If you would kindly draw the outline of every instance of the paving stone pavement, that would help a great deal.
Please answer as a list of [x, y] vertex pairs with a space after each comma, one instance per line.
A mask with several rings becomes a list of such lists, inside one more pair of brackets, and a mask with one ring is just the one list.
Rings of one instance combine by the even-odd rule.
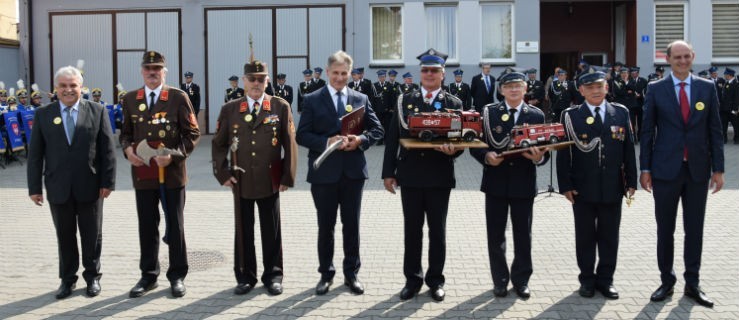
[[[164, 319], [291, 319], [295, 318], [336, 319], [430, 318], [451, 319], [482, 318], [519, 319], [739, 319], [739, 242], [735, 237], [739, 232], [739, 176], [739, 145], [726, 145], [727, 182], [724, 191], [709, 196], [705, 229], [701, 284], [717, 306], [712, 309], [704, 308], [683, 297], [681, 276], [672, 299], [662, 303], [649, 303], [649, 295], [660, 285], [656, 259], [656, 229], [651, 195], [639, 190], [631, 207], [624, 207], [621, 228], [619, 260], [614, 282], [621, 294], [620, 300], [606, 300], [598, 294], [592, 299], [579, 298], [571, 208], [563, 197], [556, 194], [542, 194], [536, 199], [533, 226], [533, 252], [534, 272], [530, 282], [532, 297], [525, 301], [516, 298], [513, 292], [504, 298], [494, 298], [487, 253], [483, 194], [479, 190], [481, 167], [466, 153], [457, 160], [457, 187], [452, 193], [447, 227], [446, 300], [440, 303], [433, 302], [425, 287], [417, 298], [402, 303], [397, 296], [404, 283], [402, 272], [402, 217], [399, 196], [384, 192], [380, 178], [383, 147], [372, 147], [367, 153], [372, 178], [366, 183], [361, 221], [361, 252], [363, 264], [359, 276], [367, 288], [362, 296], [352, 295], [344, 285], [339, 271], [330, 292], [325, 296], [314, 296], [314, 287], [319, 278], [316, 245], [317, 226], [313, 204], [305, 178], [307, 170], [306, 149], [300, 149], [297, 187], [281, 194], [285, 280], [285, 293], [271, 297], [261, 285], [246, 296], [233, 296], [233, 219], [231, 194], [213, 179], [209, 162], [211, 136], [205, 136], [189, 161], [189, 182], [185, 212], [185, 226], [191, 269], [186, 281], [188, 292], [184, 298], [171, 298], [166, 278], [162, 275], [159, 288], [141, 298], [129, 300], [128, 291], [139, 278], [137, 224], [129, 167], [118, 148], [117, 190], [106, 200], [104, 209], [101, 295], [92, 299], [84, 296], [84, 281], [80, 280], [72, 297], [59, 301], [52, 296], [59, 283], [56, 240], [48, 206], [36, 207], [27, 197], [25, 167], [15, 163], [0, 173], [0, 318], [24, 319], [129, 318]], [[678, 220], [676, 236], [676, 272], [682, 275], [682, 223]], [[549, 181], [549, 164], [539, 168], [539, 188], [545, 191]], [[335, 264], [342, 265], [341, 234], [337, 231]], [[166, 248], [163, 244], [160, 257], [166, 269]], [[510, 240], [507, 245], [510, 261], [514, 246]]]

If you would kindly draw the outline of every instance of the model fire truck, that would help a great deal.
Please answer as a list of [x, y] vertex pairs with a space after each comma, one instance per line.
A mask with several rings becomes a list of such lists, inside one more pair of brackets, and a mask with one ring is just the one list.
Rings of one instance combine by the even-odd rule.
[[481, 136], [482, 132], [482, 123], [480, 114], [474, 111], [448, 110], [447, 112], [426, 112], [414, 113], [408, 116], [408, 129], [411, 135], [419, 138], [423, 141], [427, 142], [437, 138], [461, 139], [470, 142]]
[[546, 124], [541, 124], [531, 125], [525, 124], [521, 126], [516, 126], [513, 128], [511, 133], [512, 137], [510, 144], [510, 149], [517, 148], [526, 148], [532, 145], [547, 144], [547, 143], [552, 144], [559, 142], [565, 139], [565, 135], [564, 126], [560, 123], [550, 123]]

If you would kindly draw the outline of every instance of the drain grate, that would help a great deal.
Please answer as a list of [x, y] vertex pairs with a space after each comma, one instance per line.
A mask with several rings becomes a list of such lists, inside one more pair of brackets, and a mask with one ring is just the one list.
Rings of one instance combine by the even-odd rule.
[[[221, 252], [214, 250], [188, 250], [188, 258], [189, 272], [195, 272], [204, 271], [221, 265], [226, 262], [226, 256]], [[169, 262], [165, 252], [165, 258], [160, 262], [160, 268], [165, 273], [169, 266]]]

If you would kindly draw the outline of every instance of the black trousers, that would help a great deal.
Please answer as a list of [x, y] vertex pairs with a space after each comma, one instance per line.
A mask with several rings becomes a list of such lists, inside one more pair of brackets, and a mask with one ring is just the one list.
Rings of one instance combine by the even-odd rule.
[[[153, 281], [159, 276], [160, 268], [158, 257], [160, 241], [159, 227], [160, 219], [159, 205], [160, 199], [160, 190], [135, 190], [136, 201], [138, 217], [139, 237], [141, 253], [140, 260], [140, 268], [143, 278]], [[166, 274], [167, 278], [171, 281], [185, 278], [188, 271], [187, 253], [184, 232], [183, 214], [185, 201], [185, 187], [179, 188], [165, 189], [166, 199], [169, 215], [168, 219], [169, 227], [168, 239], [169, 259], [169, 268]]]
[[101, 278], [100, 267], [100, 262], [102, 242], [102, 212], [103, 202], [102, 197], [95, 202], [83, 203], [78, 202], [71, 198], [63, 204], [50, 204], [51, 212], [58, 242], [59, 264], [59, 278], [66, 283], [75, 283], [78, 279], [76, 273], [79, 268], [79, 255], [77, 243], [77, 228], [79, 228], [82, 253], [82, 262], [84, 269], [82, 276], [87, 282]]
[[362, 192], [365, 181], [364, 179], [352, 179], [342, 176], [338, 183], [328, 184], [311, 184], [311, 191], [317, 211], [317, 217], [319, 230], [318, 241], [319, 266], [318, 271], [321, 275], [322, 280], [332, 280], [335, 274], [335, 268], [333, 264], [334, 246], [334, 232], [337, 216], [339, 210], [342, 224], [343, 248], [344, 252], [343, 267], [343, 272], [346, 279], [355, 279], [361, 266], [360, 253], [360, 238], [359, 234], [360, 228], [360, 215]]
[[[575, 228], [577, 261], [580, 271], [579, 280], [582, 285], [590, 287], [596, 286], [607, 286], [613, 284], [613, 276], [616, 268], [619, 239], [619, 229], [621, 217], [621, 203], [607, 204], [586, 202], [576, 197], [573, 205]], [[596, 249], [599, 260], [596, 269]]]
[[734, 133], [733, 142], [739, 142], [739, 117], [733, 114], [729, 111], [720, 111], [720, 116], [722, 124], [722, 129], [724, 141], [728, 141], [728, 126], [730, 122], [734, 129]]
[[[517, 287], [528, 285], [529, 278], [533, 272], [531, 253], [531, 233], [533, 202], [533, 198], [524, 199], [501, 197], [485, 194], [488, 251], [492, 275], [494, 284], [498, 286], [507, 286], [509, 280]], [[509, 271], [506, 259], [506, 239], [505, 234], [509, 208], [514, 242], [514, 258]]]
[[633, 134], [635, 135], [635, 139], [639, 140], [641, 136], [641, 132], [643, 112], [643, 107], [639, 106], [635, 107], [629, 109], [630, 119], [633, 130]]
[[[378, 113], [378, 117], [381, 123], [383, 128], [385, 131], [383, 132], [388, 132], [389, 128], [389, 126], [392, 122], [393, 112], [385, 111]], [[397, 108], [397, 106], [388, 106], [391, 108]]]
[[[451, 188], [423, 188], [401, 187], [400, 192], [404, 218], [404, 240], [405, 246], [403, 270], [406, 280], [406, 287], [418, 288], [422, 286], [424, 282], [431, 288], [444, 285], [445, 281], [443, 273], [445, 259], [446, 245], [445, 241], [447, 212]], [[429, 248], [428, 252], [429, 266], [425, 278], [421, 262], [423, 245], [423, 228], [425, 219], [427, 219], [429, 232]]]
[[[238, 283], [247, 283], [254, 285], [257, 281], [257, 273], [256, 252], [254, 242], [254, 228], [255, 218], [254, 205], [257, 204], [259, 217], [264, 269], [261, 280], [265, 285], [275, 282], [282, 283], [283, 267], [279, 192], [268, 197], [260, 199], [240, 199], [240, 212], [236, 213], [241, 215], [242, 227], [240, 231], [243, 237], [243, 241], [241, 245], [241, 253], [238, 249], [238, 234], [235, 238], [235, 259], [234, 272]], [[241, 258], [244, 262], [244, 269], [239, 268]]]
[[655, 205], [655, 215], [657, 226], [657, 256], [662, 284], [670, 286], [676, 284], [676, 276], [673, 268], [674, 256], [674, 234], [676, 222], [678, 202], [682, 202], [684, 231], [685, 235], [684, 244], [684, 254], [685, 270], [684, 277], [687, 285], [699, 286], [699, 273], [701, 262], [704, 219], [709, 181], [694, 181], [689, 171], [687, 162], [683, 162], [683, 166], [676, 180], [668, 181], [653, 179], [653, 193]]

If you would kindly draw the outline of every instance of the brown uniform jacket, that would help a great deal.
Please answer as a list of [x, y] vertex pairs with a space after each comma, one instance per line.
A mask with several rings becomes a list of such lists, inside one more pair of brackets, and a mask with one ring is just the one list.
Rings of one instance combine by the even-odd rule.
[[[150, 110], [147, 106], [144, 88], [129, 92], [124, 96], [121, 104], [124, 118], [122, 131], [119, 138], [124, 154], [127, 147], [131, 146], [135, 148], [138, 143], [144, 139], [150, 142], [162, 141], [166, 148], [176, 149], [183, 153], [186, 157], [173, 156], [171, 164], [165, 169], [165, 182], [167, 188], [176, 188], [185, 186], [187, 182], [186, 159], [195, 147], [201, 136], [190, 100], [182, 90], [164, 85], [155, 106]], [[158, 176], [142, 175], [141, 171], [147, 169], [151, 172], [158, 172], [156, 164], [152, 158], [149, 169], [143, 166], [138, 169], [132, 166], [133, 185], [135, 189], [157, 189], [159, 185]]]
[[222, 107], [218, 120], [216, 132], [212, 142], [212, 154], [214, 175], [221, 185], [234, 175], [230, 169], [231, 165], [229, 161], [230, 148], [234, 137], [238, 137], [237, 165], [245, 171], [238, 178], [240, 185], [240, 197], [248, 199], [259, 199], [267, 197], [277, 192], [280, 185], [293, 187], [296, 173], [297, 147], [295, 140], [295, 129], [289, 104], [282, 98], [270, 96], [266, 94], [256, 118], [247, 122], [245, 117], [250, 116], [248, 103], [246, 97], [230, 101]]

